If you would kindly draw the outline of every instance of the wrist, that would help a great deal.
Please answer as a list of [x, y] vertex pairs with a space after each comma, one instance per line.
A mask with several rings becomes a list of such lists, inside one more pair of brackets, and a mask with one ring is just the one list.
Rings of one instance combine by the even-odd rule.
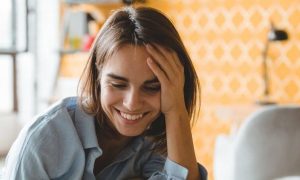
[[178, 124], [178, 126], [180, 126], [184, 124], [190, 124], [190, 118], [186, 109], [182, 109], [180, 110], [174, 111], [164, 114], [165, 115], [165, 119], [166, 123], [167, 126], [173, 124], [173, 125]]

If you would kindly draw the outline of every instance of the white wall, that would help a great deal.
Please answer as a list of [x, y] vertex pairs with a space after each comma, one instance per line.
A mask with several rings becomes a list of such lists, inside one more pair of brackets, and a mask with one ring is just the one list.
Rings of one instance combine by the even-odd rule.
[[47, 107], [47, 103], [53, 92], [53, 87], [58, 64], [59, 62], [59, 27], [59, 0], [36, 0], [37, 2], [37, 37], [36, 55], [37, 57], [37, 72], [38, 92], [38, 96], [37, 113], [43, 110]]

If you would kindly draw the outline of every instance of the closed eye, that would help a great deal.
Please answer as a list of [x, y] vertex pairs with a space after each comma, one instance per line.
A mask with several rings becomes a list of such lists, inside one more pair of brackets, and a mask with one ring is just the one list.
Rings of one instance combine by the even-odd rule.
[[118, 89], [124, 89], [128, 86], [126, 84], [118, 83], [111, 83], [111, 86]]
[[147, 85], [143, 87], [144, 91], [152, 93], [159, 92], [161, 88], [160, 85]]

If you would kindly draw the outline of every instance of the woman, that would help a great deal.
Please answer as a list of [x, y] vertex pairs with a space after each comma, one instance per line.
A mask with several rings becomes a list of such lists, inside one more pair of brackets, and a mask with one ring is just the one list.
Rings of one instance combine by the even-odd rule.
[[191, 134], [190, 121], [196, 110], [195, 105], [199, 88], [198, 80], [192, 63], [176, 30], [170, 21], [161, 13], [155, 9], [143, 7], [138, 8], [128, 7], [114, 12], [102, 27], [94, 43], [89, 60], [81, 80], [80, 97], [66, 98], [52, 107], [45, 113], [23, 129], [8, 155], [5, 176], [10, 179], [130, 179], [206, 179], [206, 171], [201, 165], [197, 164]]

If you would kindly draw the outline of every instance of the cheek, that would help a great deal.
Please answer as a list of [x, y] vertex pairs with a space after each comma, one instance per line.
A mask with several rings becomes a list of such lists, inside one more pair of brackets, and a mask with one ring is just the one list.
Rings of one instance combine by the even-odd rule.
[[160, 93], [157, 93], [157, 95], [153, 96], [150, 101], [150, 102], [153, 108], [154, 107], [157, 111], [161, 111], [161, 100]]
[[106, 106], [112, 104], [117, 101], [118, 98], [117, 93], [116, 93], [109, 87], [104, 87], [102, 88], [101, 89], [101, 102], [102, 106]]

